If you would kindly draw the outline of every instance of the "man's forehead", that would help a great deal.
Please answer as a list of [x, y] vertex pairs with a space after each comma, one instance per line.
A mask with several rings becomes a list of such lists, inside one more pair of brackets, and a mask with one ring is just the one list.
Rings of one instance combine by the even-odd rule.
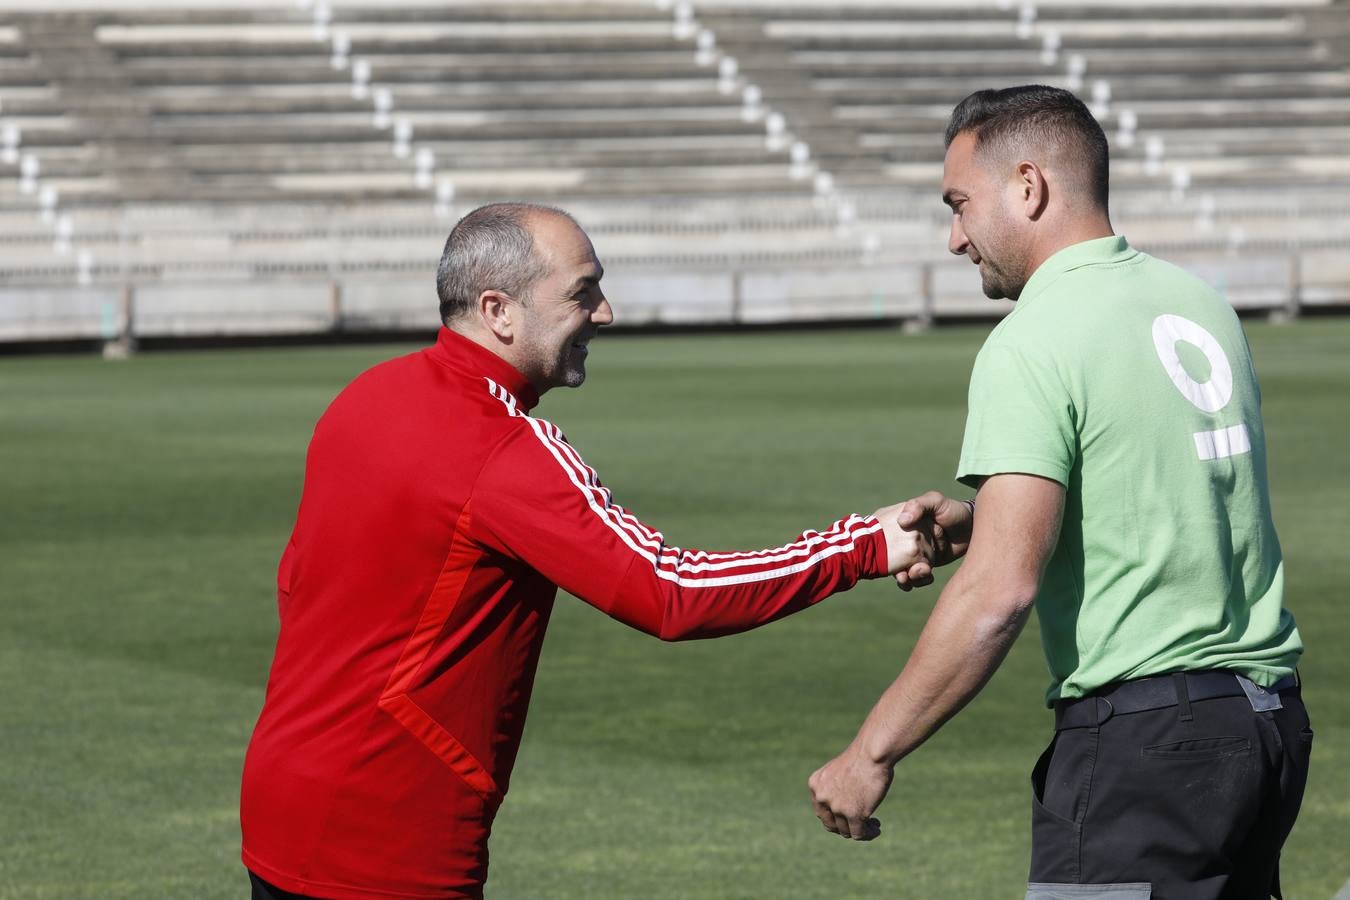
[[604, 269], [597, 256], [593, 247], [587, 238], [576, 255], [568, 258], [566, 262], [575, 268], [578, 279], [588, 281], [599, 282], [604, 274]]
[[535, 242], [550, 255], [567, 262], [575, 264], [594, 259], [595, 255], [594, 249], [588, 236], [574, 221], [564, 215], [547, 212], [534, 214], [530, 223]]
[[961, 185], [965, 182], [950, 164], [944, 164], [943, 173], [941, 181], [941, 188], [943, 201], [949, 204], [954, 195], [961, 193]]
[[976, 140], [974, 134], [968, 131], [964, 131], [957, 134], [947, 149], [944, 158], [944, 171], [958, 171], [968, 167], [973, 160]]
[[549, 212], [536, 213], [530, 224], [536, 253], [545, 263], [552, 278], [564, 280], [567, 287], [559, 289], [567, 293], [601, 281], [604, 273], [593, 246], [583, 229], [567, 216]]
[[972, 131], [963, 131], [957, 134], [947, 149], [944, 159], [942, 186], [944, 202], [954, 193], [961, 192], [969, 189], [969, 182], [973, 173], [974, 154], [976, 138]]
[[572, 282], [573, 289], [598, 284], [604, 276], [603, 266], [593, 256], [578, 265], [566, 274], [574, 275]]

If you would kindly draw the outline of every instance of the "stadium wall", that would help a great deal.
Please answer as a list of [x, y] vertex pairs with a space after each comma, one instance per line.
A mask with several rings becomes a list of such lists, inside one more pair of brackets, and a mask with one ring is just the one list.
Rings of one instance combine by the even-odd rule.
[[[432, 271], [427, 272], [208, 281], [178, 280], [121, 286], [0, 287], [0, 342], [11, 344], [48, 341], [131, 341], [164, 338], [245, 338], [427, 331], [438, 324]], [[757, 267], [696, 270], [625, 268], [607, 275], [604, 287], [616, 306], [619, 324], [630, 327], [731, 326], [844, 321], [925, 324], [1003, 315], [1012, 304], [984, 299], [969, 261], [954, 258], [950, 261]], [[1287, 318], [1350, 306], [1350, 257], [1340, 248], [1288, 250], [1249, 248], [1226, 254], [1162, 254], [1221, 289], [1239, 311]]]

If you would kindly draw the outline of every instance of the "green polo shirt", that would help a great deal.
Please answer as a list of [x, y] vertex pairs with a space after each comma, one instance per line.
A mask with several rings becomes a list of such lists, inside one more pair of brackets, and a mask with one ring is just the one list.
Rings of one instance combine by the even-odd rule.
[[1266, 687], [1293, 670], [1303, 647], [1293, 617], [1283, 606], [1283, 562], [1271, 514], [1259, 389], [1246, 340], [1233, 308], [1212, 287], [1180, 269], [1131, 248], [1121, 236], [1073, 244], [1045, 261], [1028, 281], [1013, 311], [995, 328], [977, 357], [970, 384], [968, 421], [957, 476], [967, 486], [998, 473], [1027, 473], [1055, 480], [1067, 488], [1063, 525], [1035, 605], [1052, 682], [1046, 701], [1081, 696], [1111, 682], [1178, 670], [1232, 669]]

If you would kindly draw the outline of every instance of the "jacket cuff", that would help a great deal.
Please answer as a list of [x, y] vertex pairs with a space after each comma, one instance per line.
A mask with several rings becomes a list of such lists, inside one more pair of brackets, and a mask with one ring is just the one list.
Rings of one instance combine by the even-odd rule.
[[868, 527], [876, 527], [876, 531], [862, 536], [862, 562], [859, 579], [874, 579], [888, 575], [888, 549], [884, 531], [879, 527], [881, 522], [871, 515], [860, 517]]

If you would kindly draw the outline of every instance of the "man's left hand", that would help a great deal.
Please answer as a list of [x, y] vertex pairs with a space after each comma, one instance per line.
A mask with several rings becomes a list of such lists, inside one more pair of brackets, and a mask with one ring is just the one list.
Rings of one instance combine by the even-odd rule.
[[808, 782], [816, 815], [827, 830], [849, 839], [869, 841], [880, 834], [880, 822], [871, 816], [886, 795], [891, 783], [893, 771], [891, 766], [873, 761], [860, 752], [855, 741], [841, 754], [811, 775]]

